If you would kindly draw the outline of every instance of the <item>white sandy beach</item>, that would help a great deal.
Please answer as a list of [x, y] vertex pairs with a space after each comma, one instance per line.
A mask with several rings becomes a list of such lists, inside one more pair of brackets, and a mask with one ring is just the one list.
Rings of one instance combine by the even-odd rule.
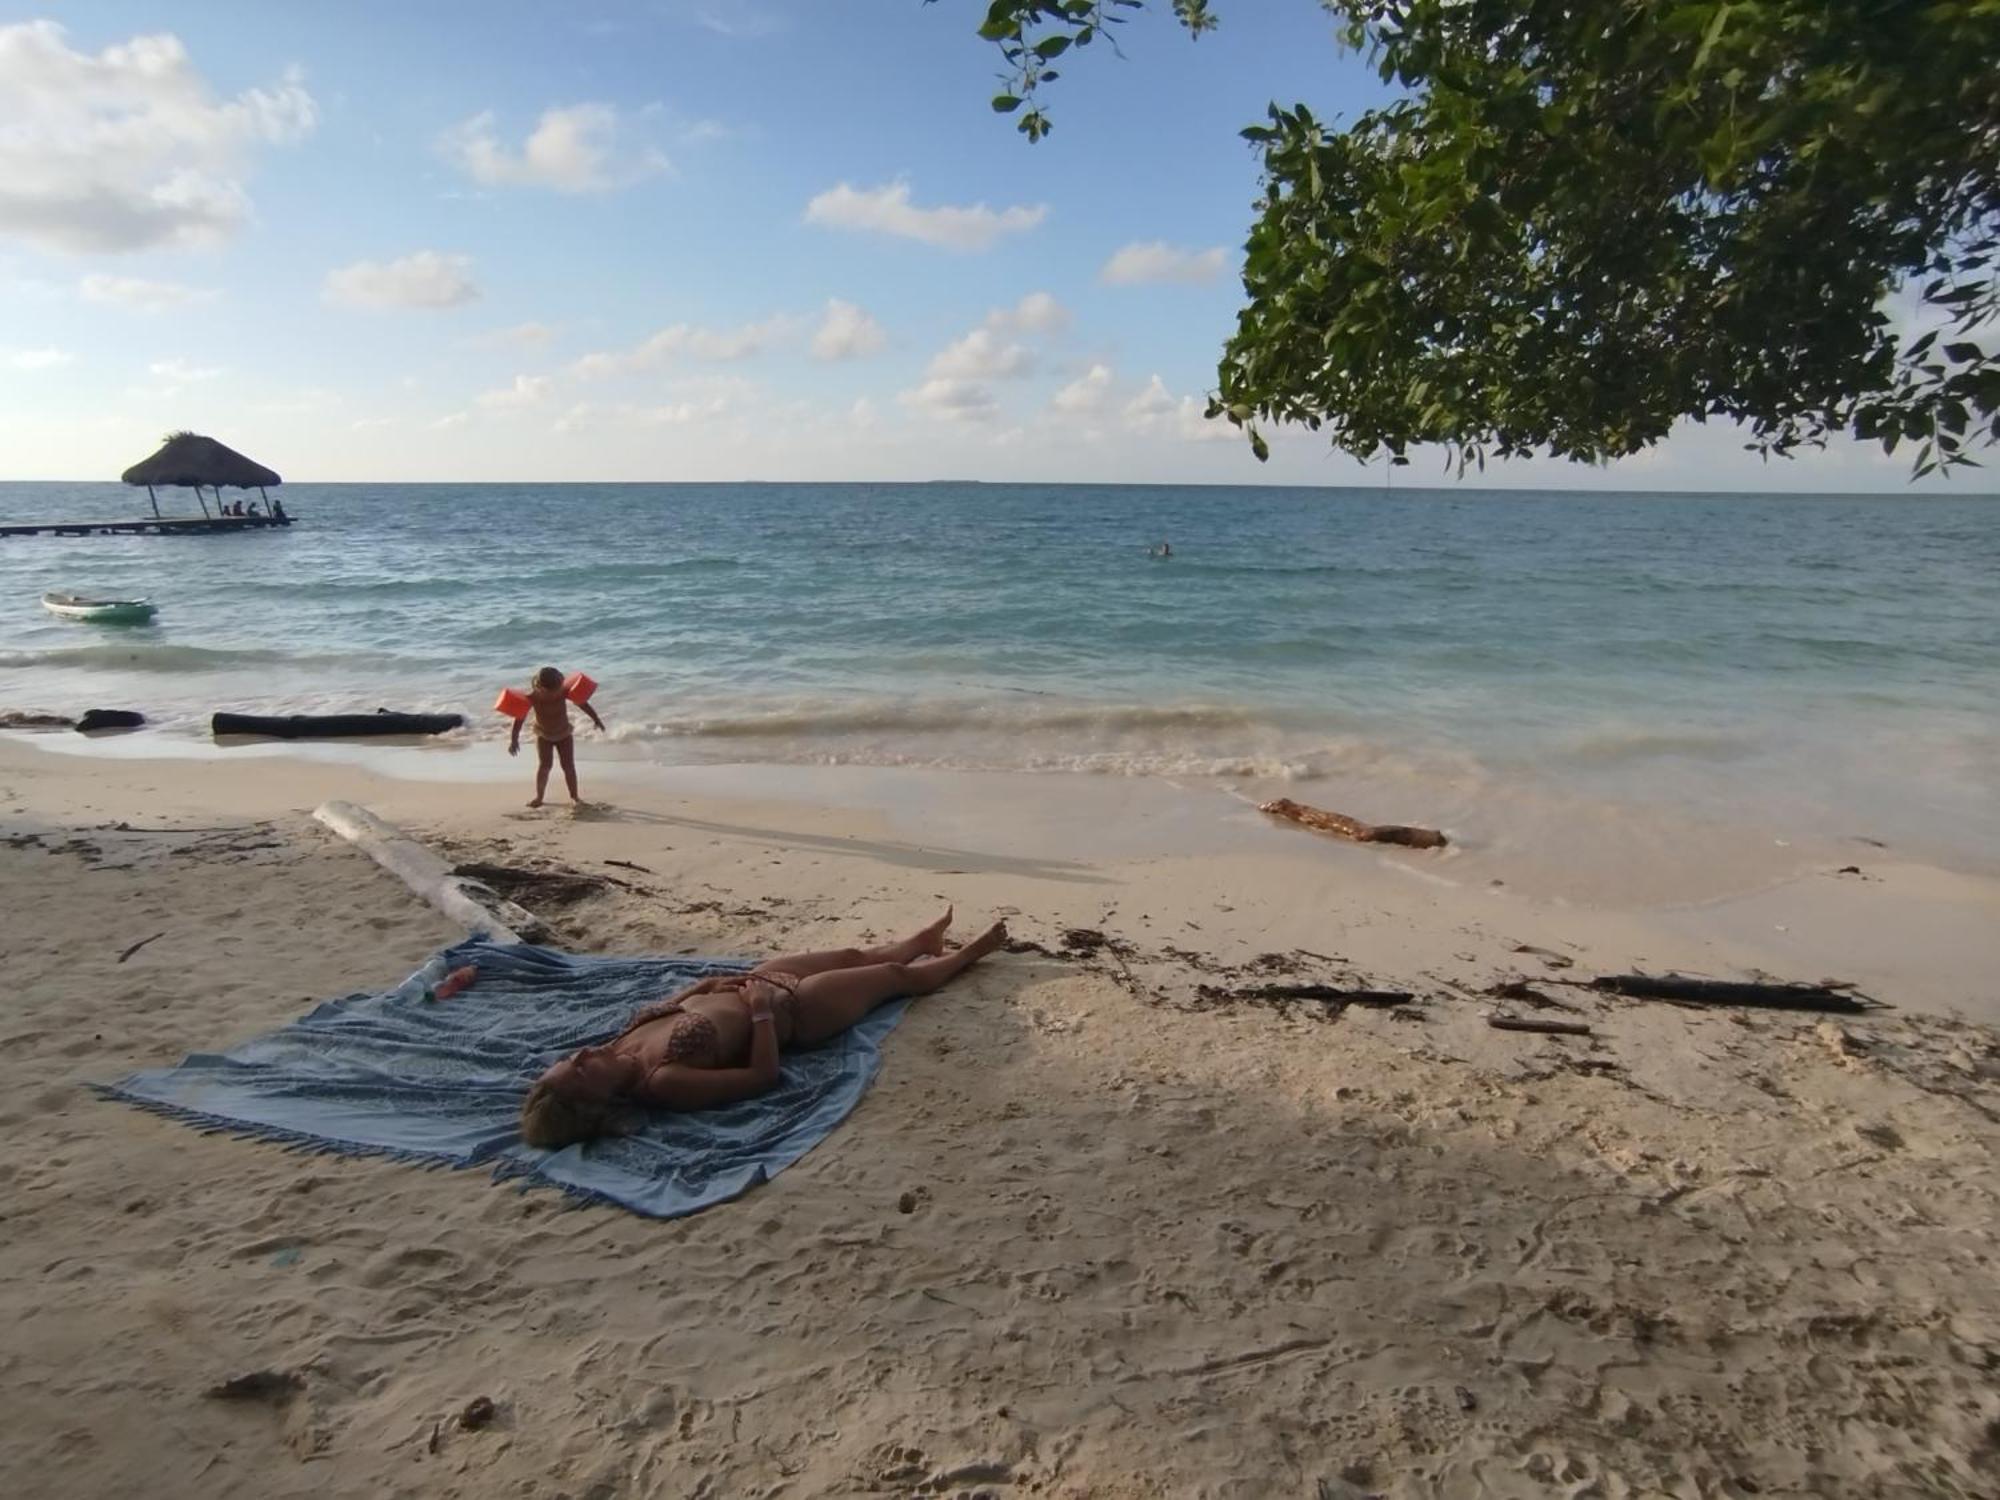
[[[364, 765], [281, 756], [74, 756], [16, 736], [0, 745], [0, 876], [12, 997], [0, 1017], [4, 1120], [0, 1481], [10, 1493], [81, 1495], [1569, 1495], [1991, 1495], [2000, 1481], [2000, 1286], [1993, 1263], [2000, 1136], [2000, 882], [1838, 840], [1813, 850], [1720, 840], [1669, 870], [1672, 900], [1478, 841], [1458, 859], [1354, 847], [1265, 825], [1247, 806], [1150, 782], [775, 770], [585, 775], [605, 809], [525, 815], [516, 784], [387, 778]], [[548, 915], [570, 946], [591, 951], [757, 953], [891, 935], [955, 903], [962, 930], [1000, 913], [1027, 944], [910, 1012], [860, 1110], [802, 1163], [733, 1205], [667, 1224], [454, 1174], [205, 1135], [91, 1095], [84, 1085], [244, 1040], [331, 995], [393, 983], [458, 932], [308, 815], [327, 797], [353, 798], [460, 858], [612, 876], [625, 883]], [[1687, 1008], [1604, 997], [1552, 981], [1632, 970], [1851, 982], [1894, 1007], [1859, 1018]], [[1414, 990], [1417, 1004], [1382, 1010], [1217, 998], [1270, 976]], [[1492, 1031], [1490, 984], [1525, 976], [1594, 1032], [1578, 1039]], [[261, 1369], [297, 1374], [299, 1384], [248, 1404], [203, 1398], [216, 1382]], [[484, 1431], [454, 1421], [480, 1395], [498, 1408]]]

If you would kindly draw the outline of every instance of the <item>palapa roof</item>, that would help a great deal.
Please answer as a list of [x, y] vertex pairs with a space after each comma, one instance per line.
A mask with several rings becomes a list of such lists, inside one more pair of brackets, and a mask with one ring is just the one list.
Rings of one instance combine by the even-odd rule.
[[122, 481], [130, 485], [265, 488], [281, 484], [279, 474], [249, 459], [211, 438], [190, 432], [171, 433], [157, 453], [124, 471]]

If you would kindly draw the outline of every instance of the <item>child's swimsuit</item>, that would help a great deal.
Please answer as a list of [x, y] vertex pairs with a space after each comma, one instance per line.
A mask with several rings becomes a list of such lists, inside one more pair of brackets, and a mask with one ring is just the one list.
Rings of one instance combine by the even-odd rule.
[[567, 701], [561, 689], [549, 690], [536, 687], [528, 694], [533, 710], [535, 734], [539, 743], [558, 744], [573, 738], [573, 727], [568, 712]]

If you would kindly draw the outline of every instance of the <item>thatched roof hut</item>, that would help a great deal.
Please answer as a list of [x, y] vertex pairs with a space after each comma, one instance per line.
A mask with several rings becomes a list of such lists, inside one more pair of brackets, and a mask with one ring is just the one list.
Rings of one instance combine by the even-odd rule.
[[[199, 502], [203, 486], [217, 489], [229, 487], [266, 489], [281, 484], [280, 475], [207, 436], [185, 431], [170, 434], [157, 452], [126, 470], [121, 477], [126, 484], [148, 487], [150, 499], [155, 486], [195, 487]], [[154, 497], [154, 511], [158, 513], [157, 501]]]

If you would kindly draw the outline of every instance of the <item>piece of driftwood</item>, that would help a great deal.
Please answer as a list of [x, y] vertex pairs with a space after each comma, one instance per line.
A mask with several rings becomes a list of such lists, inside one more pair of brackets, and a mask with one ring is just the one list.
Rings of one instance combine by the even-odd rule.
[[329, 801], [314, 811], [315, 819], [355, 845], [450, 918], [503, 943], [542, 942], [554, 936], [542, 920], [478, 882], [459, 876], [437, 855], [363, 807], [343, 801]]
[[1862, 999], [1838, 988], [1822, 984], [1781, 984], [1693, 979], [1680, 976], [1605, 975], [1587, 982], [1590, 988], [1631, 998], [1859, 1014], [1871, 1009]]
[[86, 711], [76, 722], [75, 729], [81, 733], [90, 733], [115, 729], [131, 729], [141, 727], [146, 723], [143, 715], [137, 711], [123, 710], [94, 709]]
[[138, 941], [129, 946], [118, 956], [117, 963], [122, 965], [141, 949], [161, 937], [167, 934], [160, 932]]
[[1493, 1016], [1488, 1018], [1488, 1024], [1492, 1029], [1558, 1035], [1590, 1035], [1593, 1028], [1588, 1023], [1577, 1021], [1549, 1020], [1504, 1016]]
[[281, 1400], [287, 1398], [304, 1386], [304, 1379], [296, 1371], [260, 1369], [222, 1381], [207, 1388], [203, 1394], [210, 1399], [230, 1401]]
[[655, 873], [647, 867], [628, 860], [618, 859], [608, 859], [603, 862], [608, 865], [632, 870], [637, 872], [649, 874]]
[[255, 736], [286, 739], [305, 739], [442, 734], [463, 725], [463, 715], [404, 713], [379, 710], [373, 714], [260, 716], [218, 712], [210, 718], [213, 736]]
[[1444, 847], [1449, 841], [1442, 832], [1427, 828], [1399, 825], [1372, 825], [1341, 814], [1299, 803], [1287, 798], [1279, 798], [1261, 805], [1260, 812], [1296, 823], [1303, 827], [1366, 843], [1383, 843], [1423, 849]]

